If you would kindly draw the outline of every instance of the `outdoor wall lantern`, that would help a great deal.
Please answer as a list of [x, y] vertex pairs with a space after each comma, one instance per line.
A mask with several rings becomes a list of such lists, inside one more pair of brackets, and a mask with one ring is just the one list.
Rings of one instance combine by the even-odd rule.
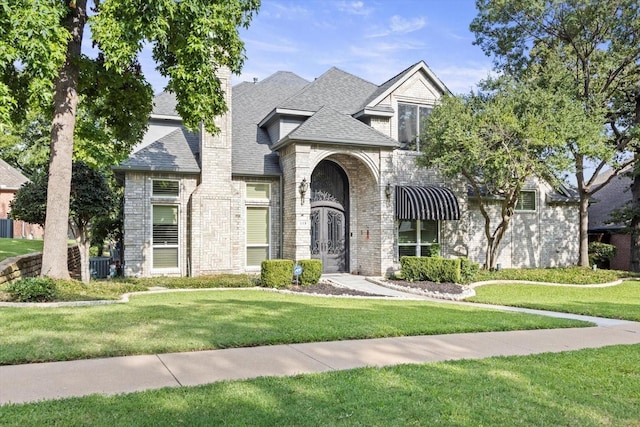
[[391, 199], [392, 191], [392, 187], [390, 183], [387, 183], [385, 190], [385, 194], [388, 201], [389, 200]]
[[299, 191], [301, 198], [301, 202], [302, 206], [304, 204], [305, 196], [308, 190], [308, 184], [306, 178], [303, 178], [303, 179], [299, 186]]

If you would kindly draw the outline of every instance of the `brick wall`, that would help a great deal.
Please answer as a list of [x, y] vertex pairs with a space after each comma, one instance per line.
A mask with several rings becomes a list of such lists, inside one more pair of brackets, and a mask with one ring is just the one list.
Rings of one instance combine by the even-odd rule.
[[[39, 275], [41, 271], [42, 259], [42, 253], [35, 253], [18, 256], [7, 259], [0, 262], [0, 284], [11, 283], [27, 277], [35, 277]], [[80, 253], [77, 245], [68, 247], [68, 266], [69, 272], [72, 278], [78, 280], [80, 279]]]

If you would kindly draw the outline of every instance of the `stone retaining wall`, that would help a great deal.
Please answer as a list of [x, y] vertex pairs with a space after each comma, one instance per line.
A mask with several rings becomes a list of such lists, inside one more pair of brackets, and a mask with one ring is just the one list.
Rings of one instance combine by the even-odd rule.
[[[27, 277], [34, 277], [40, 274], [42, 262], [42, 253], [34, 253], [14, 257], [6, 259], [0, 262], [0, 285], [7, 283], [11, 283]], [[78, 245], [68, 247], [68, 267], [70, 274], [73, 279], [80, 279], [80, 254]]]

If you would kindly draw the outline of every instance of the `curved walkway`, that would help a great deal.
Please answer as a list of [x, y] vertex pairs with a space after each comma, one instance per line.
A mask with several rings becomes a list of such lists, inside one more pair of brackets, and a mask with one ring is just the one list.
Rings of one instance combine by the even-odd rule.
[[[523, 355], [584, 349], [623, 344], [640, 344], [640, 323], [540, 311], [497, 306], [486, 306], [491, 308], [594, 321], [598, 326], [582, 328], [452, 334], [445, 335], [390, 338], [297, 344], [179, 353], [160, 354], [19, 365], [0, 366], [0, 405], [96, 394], [119, 394], [166, 387], [192, 386], [227, 380], [246, 379], [264, 376], [284, 376], [340, 370], [371, 366], [378, 367], [411, 363], [425, 363], [450, 360], [483, 358], [497, 356]], [[431, 298], [391, 290], [370, 282], [361, 276], [333, 276], [329, 279], [343, 286], [369, 290], [392, 297], [436, 301]], [[471, 303], [437, 300], [444, 303], [467, 304]]]

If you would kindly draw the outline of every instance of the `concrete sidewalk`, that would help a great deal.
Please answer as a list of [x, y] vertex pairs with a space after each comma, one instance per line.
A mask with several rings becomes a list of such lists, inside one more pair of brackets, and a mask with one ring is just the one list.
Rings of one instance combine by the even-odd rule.
[[493, 356], [523, 355], [548, 352], [558, 352], [623, 344], [640, 344], [640, 323], [626, 322], [614, 326], [544, 330], [475, 333], [314, 343], [151, 355], [7, 366], [0, 366], [0, 404], [17, 403], [94, 394], [116, 394], [168, 387], [191, 386], [226, 380], [244, 379], [265, 376], [285, 376], [373, 366], [379, 367], [400, 364], [434, 362], [447, 360], [483, 358]]
[[[597, 327], [543, 330], [473, 333], [298, 344], [152, 355], [148, 355], [7, 366], [0, 366], [0, 404], [17, 403], [94, 394], [119, 394], [166, 387], [192, 386], [227, 380], [247, 379], [263, 376], [283, 376], [339, 370], [370, 366], [378, 367], [411, 363], [424, 363], [448, 360], [483, 358], [493, 356], [522, 355], [585, 349], [621, 344], [640, 344], [640, 323], [497, 306], [487, 308], [532, 312], [538, 314], [593, 321]], [[367, 291], [392, 297], [424, 300], [429, 298], [387, 289], [366, 281], [363, 277], [331, 277], [344, 286]], [[457, 302], [447, 302], [454, 304], [470, 304]]]

